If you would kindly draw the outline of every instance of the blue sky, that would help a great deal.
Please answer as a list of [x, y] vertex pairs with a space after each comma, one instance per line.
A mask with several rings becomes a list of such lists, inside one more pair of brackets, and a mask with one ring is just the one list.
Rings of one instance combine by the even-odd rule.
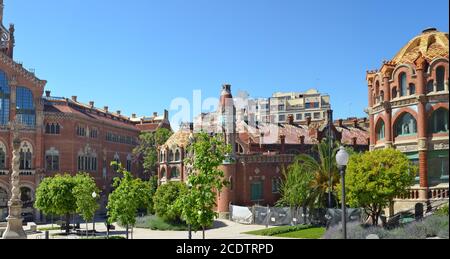
[[448, 33], [448, 0], [436, 0], [425, 2], [421, 0], [341, 0], [302, 1], [298, 0], [109, 0], [5, 0], [5, 25], [12, 22], [16, 24], [16, 40], [15, 59], [22, 62], [26, 68], [35, 68], [37, 76], [48, 81], [47, 90], [52, 90], [52, 95], [69, 97], [76, 94], [82, 102], [95, 101], [98, 107], [109, 106], [111, 110], [121, 110], [126, 114], [150, 115], [155, 111], [162, 112], [177, 97], [192, 99], [193, 90], [200, 89], [204, 98], [217, 97], [223, 83], [233, 84], [233, 91], [245, 90], [255, 97], [267, 97], [277, 91], [303, 91], [313, 87], [331, 95], [335, 117], [366, 116], [363, 111], [367, 104], [366, 70], [379, 68], [383, 59], [390, 59], [411, 39], [427, 27], [435, 27]]

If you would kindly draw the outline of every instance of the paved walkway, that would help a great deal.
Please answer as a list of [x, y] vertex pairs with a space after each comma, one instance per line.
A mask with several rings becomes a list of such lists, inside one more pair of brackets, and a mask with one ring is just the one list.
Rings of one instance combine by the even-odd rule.
[[[256, 236], [253, 235], [241, 234], [245, 232], [264, 229], [264, 226], [256, 225], [244, 225], [226, 220], [217, 220], [215, 223], [215, 228], [206, 231], [206, 239], [274, 239], [274, 237]], [[188, 231], [156, 231], [148, 229], [141, 229], [135, 228], [133, 234], [133, 239], [174, 239], [178, 240], [183, 239], [188, 239]], [[96, 226], [97, 236], [106, 236], [106, 228], [104, 223], [97, 223]], [[110, 232], [110, 236], [125, 236], [125, 229], [116, 225], [116, 230]], [[32, 239], [43, 238], [44, 233], [31, 234], [31, 232], [27, 238]], [[193, 239], [202, 239], [202, 232], [200, 231], [196, 233], [192, 232]], [[75, 239], [80, 237], [75, 236], [61, 237], [53, 236], [53, 238]], [[50, 235], [60, 233], [62, 232], [58, 230], [50, 231]], [[51, 225], [42, 225], [37, 228], [50, 227]], [[85, 224], [81, 224], [82, 231], [85, 228]], [[89, 224], [89, 229], [92, 229], [92, 223]]]

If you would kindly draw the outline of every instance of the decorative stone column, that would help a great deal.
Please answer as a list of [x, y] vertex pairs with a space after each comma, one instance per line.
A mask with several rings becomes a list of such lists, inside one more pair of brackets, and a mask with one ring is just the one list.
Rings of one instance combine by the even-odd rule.
[[427, 101], [425, 80], [424, 75], [427, 62], [423, 55], [420, 55], [418, 59], [415, 61], [417, 74], [417, 78], [418, 102], [418, 143], [419, 163], [420, 187], [425, 188], [419, 192], [419, 198], [424, 200], [428, 198], [428, 178], [427, 147], [427, 114], [426, 105]]
[[22, 202], [20, 198], [20, 187], [19, 183], [20, 179], [20, 155], [19, 151], [20, 147], [20, 140], [18, 136], [18, 127], [17, 122], [13, 122], [10, 129], [14, 132], [13, 147], [12, 170], [11, 178], [12, 194], [10, 201], [8, 202], [9, 210], [9, 215], [7, 219], [7, 227], [6, 231], [3, 236], [3, 239], [27, 239], [27, 236], [23, 229], [22, 224], [23, 220], [21, 216], [22, 210]]
[[393, 129], [392, 120], [391, 97], [390, 83], [389, 81], [392, 76], [393, 68], [392, 64], [388, 62], [384, 64], [383, 83], [383, 89], [385, 97], [384, 107], [385, 111], [385, 120], [386, 118], [385, 125], [385, 147], [388, 148], [392, 148], [394, 139], [393, 138]]
[[373, 88], [373, 80], [374, 79], [370, 78], [368, 80], [368, 97], [369, 107], [367, 110], [367, 114], [369, 115], [370, 133], [370, 142], [369, 144], [371, 152], [374, 148], [376, 143], [375, 132], [376, 131], [375, 128], [376, 127], [375, 123], [375, 119], [373, 113], [372, 114], [373, 100], [372, 94]]

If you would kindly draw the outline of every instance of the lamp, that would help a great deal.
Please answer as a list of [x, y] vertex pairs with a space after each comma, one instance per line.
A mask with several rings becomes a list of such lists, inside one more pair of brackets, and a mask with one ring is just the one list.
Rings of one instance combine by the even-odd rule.
[[342, 145], [336, 155], [336, 161], [341, 175], [342, 187], [342, 217], [343, 231], [343, 235], [344, 239], [347, 239], [346, 222], [346, 204], [345, 183], [345, 173], [349, 160], [349, 155], [348, 153]]

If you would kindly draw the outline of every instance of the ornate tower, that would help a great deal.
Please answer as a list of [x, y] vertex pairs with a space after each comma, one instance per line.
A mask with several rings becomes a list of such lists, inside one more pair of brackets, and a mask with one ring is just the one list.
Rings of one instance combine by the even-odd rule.
[[237, 136], [236, 129], [236, 110], [231, 92], [231, 85], [225, 84], [222, 88], [219, 107], [217, 112], [219, 120], [218, 125], [218, 133], [223, 134], [226, 143], [231, 146], [232, 150], [228, 158], [220, 168], [224, 174], [224, 179], [230, 182], [230, 186], [224, 188], [218, 197], [217, 204], [218, 204], [217, 209], [221, 218], [228, 218], [229, 214], [229, 204], [234, 201], [233, 186], [233, 181], [236, 177], [236, 166], [235, 162], [236, 156], [236, 140]]
[[3, 22], [3, 13], [4, 7], [3, 0], [0, 0], [0, 51], [2, 52], [11, 58], [13, 58], [13, 52], [15, 40], [14, 39], [14, 33], [15, 29], [13, 24], [11, 24], [9, 30], [4, 27]]
[[236, 135], [236, 109], [234, 105], [233, 97], [231, 93], [231, 85], [225, 84], [222, 88], [219, 107], [218, 112], [219, 123], [218, 124], [218, 132], [222, 133], [227, 144], [232, 147], [232, 153], [230, 154], [233, 158], [235, 157]]

